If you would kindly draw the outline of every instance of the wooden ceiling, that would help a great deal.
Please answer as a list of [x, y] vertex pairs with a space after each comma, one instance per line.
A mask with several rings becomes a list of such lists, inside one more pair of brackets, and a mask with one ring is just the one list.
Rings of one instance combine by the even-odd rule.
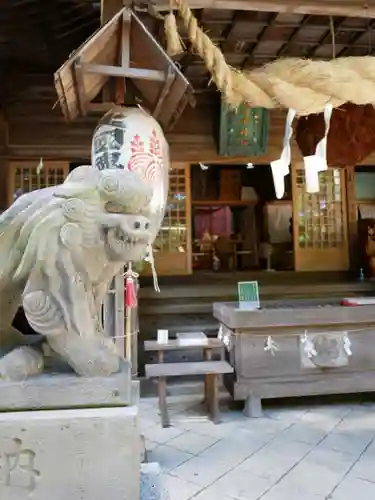
[[[195, 11], [200, 23], [210, 37], [222, 50], [229, 64], [237, 68], [247, 69], [263, 65], [281, 57], [302, 57], [316, 59], [329, 59], [333, 57], [370, 55], [375, 52], [375, 20], [360, 18], [335, 17], [311, 15], [265, 12], [214, 10], [205, 9]], [[201, 91], [207, 88], [210, 78], [201, 60], [190, 52], [179, 61], [187, 77], [191, 82], [196, 90]]]
[[[239, 68], [252, 68], [269, 62], [281, 57], [303, 57], [326, 59], [333, 57], [370, 55], [375, 53], [375, 20], [365, 16], [353, 18], [345, 17], [334, 17], [285, 12], [277, 13], [269, 11], [269, 2], [265, 1], [267, 12], [209, 9], [196, 9], [195, 13], [201, 25], [215, 43], [220, 46], [230, 65]], [[63, 63], [72, 51], [80, 46], [100, 25], [100, 1], [85, 0], [3, 0], [0, 9], [0, 66], [1, 76], [0, 89], [2, 102], [19, 87], [26, 85], [27, 81], [19, 75], [35, 73], [51, 75]], [[198, 93], [215, 92], [214, 85], [209, 85], [210, 79], [203, 63], [190, 48], [187, 36], [183, 35], [187, 49], [186, 53], [177, 59], [183, 72]], [[148, 13], [143, 2], [142, 19], [157, 39], [164, 44], [163, 21]]]

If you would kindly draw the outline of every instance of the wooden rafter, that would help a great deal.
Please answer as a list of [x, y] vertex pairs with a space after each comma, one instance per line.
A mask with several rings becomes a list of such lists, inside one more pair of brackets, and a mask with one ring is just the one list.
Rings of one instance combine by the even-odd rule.
[[252, 61], [252, 57], [258, 47], [262, 41], [266, 38], [267, 34], [274, 26], [275, 21], [278, 15], [278, 13], [272, 13], [269, 17], [267, 26], [263, 28], [258, 36], [256, 41], [252, 46], [243, 64], [242, 63], [242, 68], [245, 68], [250, 65]]
[[[328, 24], [328, 28], [326, 32], [316, 44], [307, 52], [306, 56], [310, 58], [314, 56], [321, 46], [327, 42], [327, 41], [331, 41], [333, 44], [333, 38], [334, 34], [331, 31], [331, 29]], [[342, 17], [340, 18], [335, 20], [334, 23], [334, 32], [336, 32], [345, 21], [347, 17]], [[338, 55], [336, 54], [332, 54], [332, 57], [336, 57]]]
[[294, 28], [294, 29], [292, 33], [288, 39], [280, 48], [277, 52], [276, 57], [282, 57], [288, 49], [291, 43], [293, 43], [296, 39], [305, 25], [306, 25], [311, 18], [311, 15], [305, 15], [301, 22], [301, 23], [298, 27]]
[[237, 22], [241, 20], [241, 17], [243, 17], [243, 13], [239, 12], [234, 12], [231, 21], [228, 25], [228, 26], [223, 35], [224, 40], [222, 42], [220, 47], [223, 52], [226, 52], [228, 47], [235, 38], [235, 34], [237, 25]]
[[[371, 35], [371, 31], [375, 25], [375, 20], [371, 20], [368, 25], [368, 29], [364, 32], [360, 32], [353, 34], [349, 41], [350, 45], [349, 46], [342, 49], [342, 50], [338, 52], [337, 57], [347, 56], [351, 49], [354, 44], [357, 44], [367, 33], [370, 37]], [[369, 52], [371, 48], [369, 43]]]
[[[119, 64], [121, 68], [130, 68], [130, 26], [131, 20], [130, 11], [124, 11], [122, 20], [121, 35], [120, 45]], [[125, 104], [126, 88], [126, 78], [116, 78], [115, 98], [116, 104]]]
[[58, 47], [56, 43], [56, 40], [52, 31], [51, 26], [53, 26], [54, 17], [53, 13], [53, 9], [51, 9], [51, 3], [46, 0], [38, 0], [38, 4], [40, 8], [40, 14], [39, 21], [41, 32], [45, 42], [47, 49], [53, 58], [58, 58]]
[[124, 78], [129, 78], [161, 82], [165, 82], [165, 76], [163, 71], [148, 69], [131, 68], [127, 66], [118, 66], [90, 63], [82, 63], [82, 71], [85, 73], [90, 73], [109, 77]]
[[[210, 9], [251, 11], [274, 12], [292, 14], [303, 14], [352, 17], [371, 18], [375, 18], [375, 4], [372, 0], [366, 2], [362, 0], [286, 0], [283, 2], [276, 0], [188, 0], [189, 7], [195, 9], [199, 8]], [[169, 0], [152, 0], [153, 5], [156, 10], [169, 10]], [[128, 5], [132, 5], [134, 0], [126, 0], [124, 3]], [[116, 1], [114, 0], [101, 0], [103, 2]], [[142, 0], [140, 0], [139, 4], [146, 3]]]

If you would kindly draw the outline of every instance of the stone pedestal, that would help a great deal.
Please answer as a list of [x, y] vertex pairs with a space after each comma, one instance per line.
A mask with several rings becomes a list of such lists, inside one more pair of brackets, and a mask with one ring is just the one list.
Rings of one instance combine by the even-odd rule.
[[32, 498], [32, 500], [139, 500], [140, 476], [140, 445], [138, 421], [138, 408], [135, 406], [110, 408], [63, 410], [51, 410], [28, 412], [12, 412], [0, 414], [0, 500], [16, 500]]
[[137, 402], [139, 387], [125, 373], [104, 379], [100, 378], [86, 379], [67, 375], [45, 376], [20, 383], [0, 383], [0, 484], [0, 500], [140, 500], [140, 434]]

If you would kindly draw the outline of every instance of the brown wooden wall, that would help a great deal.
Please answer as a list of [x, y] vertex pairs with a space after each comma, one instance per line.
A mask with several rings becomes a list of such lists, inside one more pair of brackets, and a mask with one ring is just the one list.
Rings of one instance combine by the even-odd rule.
[[[34, 79], [33, 84], [28, 92], [9, 104], [0, 121], [0, 167], [3, 175], [6, 168], [5, 159], [13, 158], [38, 159], [68, 159], [72, 161], [86, 161], [90, 158], [91, 136], [101, 114], [93, 114], [88, 117], [79, 119], [72, 123], [66, 123], [61, 117], [58, 104], [53, 110], [56, 98], [51, 78]], [[196, 109], [189, 108], [185, 111], [172, 133], [167, 135], [171, 148], [171, 160], [186, 162], [208, 162], [239, 163], [251, 161], [255, 163], [267, 163], [279, 157], [282, 147], [285, 113], [279, 110], [271, 111], [271, 118], [268, 149], [264, 156], [253, 158], [224, 158], [217, 155], [216, 139], [219, 127], [218, 98], [208, 101], [204, 94], [198, 97]], [[294, 143], [292, 148], [294, 161], [301, 158], [298, 149]], [[375, 153], [364, 163], [375, 164]]]
[[[28, 92], [8, 105], [5, 118], [8, 130], [8, 149], [0, 151], [2, 157], [19, 158], [34, 158], [63, 159], [82, 160], [90, 158], [91, 137], [96, 124], [100, 118], [100, 114], [92, 114], [85, 118], [79, 119], [72, 123], [65, 123], [60, 114], [58, 105], [53, 109], [56, 98], [51, 79], [38, 79], [34, 78], [34, 83]], [[168, 140], [170, 144], [172, 160], [192, 162], [203, 161], [207, 162], [219, 161], [228, 163], [228, 159], [218, 157], [215, 139], [218, 133], [219, 123], [219, 106], [218, 99], [209, 99], [203, 94], [198, 97], [198, 102], [195, 109], [189, 108], [183, 114], [172, 133], [168, 134]], [[246, 158], [241, 161], [254, 161], [267, 163], [279, 156], [281, 149], [284, 121], [284, 112], [276, 111], [271, 113], [271, 121], [269, 145], [267, 154], [256, 159]], [[0, 148], [6, 143], [5, 138], [0, 144]]]

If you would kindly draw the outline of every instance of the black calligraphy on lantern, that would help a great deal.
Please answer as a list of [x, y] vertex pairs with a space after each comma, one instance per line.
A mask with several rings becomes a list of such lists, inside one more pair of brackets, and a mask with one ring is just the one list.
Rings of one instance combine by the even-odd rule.
[[25, 489], [31, 492], [35, 490], [40, 473], [35, 467], [35, 452], [30, 449], [23, 448], [22, 440], [18, 439], [13, 439], [12, 451], [0, 452], [0, 464], [1, 480], [6, 487], [16, 487]]

